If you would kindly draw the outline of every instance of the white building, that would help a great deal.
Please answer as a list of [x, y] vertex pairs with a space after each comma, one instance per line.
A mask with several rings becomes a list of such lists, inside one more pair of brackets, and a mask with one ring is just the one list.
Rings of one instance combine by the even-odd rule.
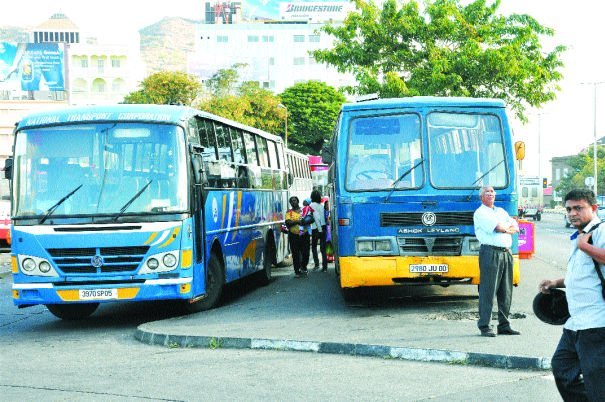
[[71, 104], [91, 104], [114, 103], [122, 101], [125, 95], [137, 89], [139, 82], [144, 78], [145, 68], [140, 56], [138, 37], [129, 43], [103, 43], [94, 38], [83, 38], [79, 28], [68, 17], [61, 13], [56, 13], [48, 20], [36, 27], [30, 34], [30, 41], [34, 43], [64, 43], [66, 58], [66, 99]]
[[[273, 2], [274, 10], [273, 20], [253, 23], [215, 23], [216, 18], [209, 18], [213, 23], [198, 25], [195, 52], [189, 58], [188, 69], [190, 73], [198, 76], [204, 81], [221, 69], [228, 68], [236, 64], [246, 64], [245, 68], [239, 70], [241, 81], [256, 81], [263, 88], [279, 93], [296, 83], [311, 80], [320, 80], [336, 88], [347, 85], [355, 85], [355, 80], [351, 75], [338, 73], [335, 69], [316, 62], [310, 52], [314, 50], [332, 48], [333, 38], [319, 31], [325, 22], [336, 22], [343, 21], [347, 14], [356, 8], [350, 1], [308, 2]], [[221, 8], [215, 5], [213, 10]]]

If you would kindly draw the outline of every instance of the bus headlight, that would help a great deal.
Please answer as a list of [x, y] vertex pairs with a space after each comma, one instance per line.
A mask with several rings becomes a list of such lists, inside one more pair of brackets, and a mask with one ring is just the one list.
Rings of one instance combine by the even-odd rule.
[[159, 264], [158, 260], [154, 258], [150, 258], [147, 262], [147, 267], [152, 270], [156, 270], [158, 268]]
[[395, 238], [391, 237], [385, 237], [369, 238], [366, 237], [362, 238], [356, 238], [356, 251], [357, 255], [361, 256], [380, 255], [394, 255], [398, 250], [396, 243]]
[[39, 257], [26, 255], [18, 255], [14, 258], [16, 258], [18, 262], [17, 263], [20, 268], [21, 273], [30, 276], [58, 277], [59, 276], [48, 260]]
[[48, 273], [51, 269], [51, 268], [50, 264], [46, 261], [42, 261], [39, 265], [39, 270], [43, 273]]
[[480, 250], [480, 245], [481, 245], [479, 241], [475, 239], [471, 239], [469, 242], [469, 250], [472, 252], [476, 252], [477, 254]]
[[22, 266], [23, 270], [27, 272], [31, 272], [36, 268], [36, 264], [34, 260], [30, 258], [25, 258], [27, 259], [24, 259], [21, 266]]
[[175, 266], [177, 262], [177, 258], [173, 254], [169, 253], [165, 255], [164, 254], [163, 261], [164, 265], [168, 267], [173, 267]]
[[374, 242], [375, 246], [375, 250], [377, 251], [390, 252], [391, 250], [391, 242], [387, 240], [378, 240]]
[[172, 271], [176, 269], [179, 263], [179, 250], [171, 250], [173, 251], [154, 254], [149, 256], [143, 264], [139, 270], [138, 274], [144, 274], [159, 273], [163, 272]]

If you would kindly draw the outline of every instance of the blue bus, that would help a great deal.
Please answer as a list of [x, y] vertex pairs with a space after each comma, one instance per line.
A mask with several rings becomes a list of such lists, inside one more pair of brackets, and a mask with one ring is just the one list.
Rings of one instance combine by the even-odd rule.
[[[492, 185], [497, 192], [496, 204], [506, 209], [511, 216], [517, 216], [517, 202], [515, 165], [516, 153], [503, 101], [492, 99], [412, 97], [397, 99], [379, 99], [343, 105], [331, 140], [323, 153], [324, 162], [329, 163], [329, 191], [332, 202], [332, 242], [335, 254], [335, 266], [345, 298], [356, 296], [357, 288], [374, 286], [479, 284], [478, 242], [474, 235], [473, 213], [481, 204], [478, 194], [483, 185]], [[516, 238], [514, 244], [514, 284], [519, 282], [519, 262]]]
[[43, 304], [57, 317], [65, 319], [82, 319], [93, 313], [101, 302], [179, 299], [185, 311], [194, 312], [215, 307], [225, 284], [254, 274], [261, 284], [270, 283], [272, 266], [282, 261], [288, 248], [280, 230], [287, 204], [287, 174], [283, 142], [280, 137], [189, 107], [161, 105], [114, 105], [110, 106], [77, 107], [31, 114], [23, 118], [15, 128], [14, 154], [6, 166], [6, 176], [11, 179], [13, 301], [19, 307]]

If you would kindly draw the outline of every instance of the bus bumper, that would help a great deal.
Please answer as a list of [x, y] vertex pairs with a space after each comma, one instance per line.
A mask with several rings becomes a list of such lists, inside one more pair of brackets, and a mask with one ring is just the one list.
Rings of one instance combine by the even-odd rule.
[[[426, 257], [410, 257], [395, 256], [391, 257], [339, 257], [341, 288], [347, 288], [381, 286], [408, 285], [434, 285], [467, 284], [479, 285], [480, 280], [478, 256]], [[448, 272], [434, 273], [421, 273], [411, 272], [410, 265], [447, 265]], [[514, 255], [513, 284], [517, 285], [520, 280], [520, 269], [518, 255]]]
[[80, 285], [74, 284], [70, 286], [57, 286], [51, 283], [14, 283], [12, 287], [12, 293], [14, 305], [23, 307], [42, 304], [87, 303], [99, 303], [121, 301], [142, 301], [176, 299], [188, 299], [192, 297], [191, 286], [192, 278], [183, 278], [148, 280], [135, 286], [128, 285], [100, 286]]

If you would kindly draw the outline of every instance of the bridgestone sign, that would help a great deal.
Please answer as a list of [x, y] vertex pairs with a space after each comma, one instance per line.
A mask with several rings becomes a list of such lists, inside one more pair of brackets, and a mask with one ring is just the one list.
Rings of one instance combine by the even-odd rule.
[[353, 3], [349, 2], [312, 2], [290, 3], [285, 2], [280, 4], [280, 18], [283, 20], [300, 20], [316, 22], [337, 21], [344, 21], [344, 20], [349, 12], [355, 10]]

